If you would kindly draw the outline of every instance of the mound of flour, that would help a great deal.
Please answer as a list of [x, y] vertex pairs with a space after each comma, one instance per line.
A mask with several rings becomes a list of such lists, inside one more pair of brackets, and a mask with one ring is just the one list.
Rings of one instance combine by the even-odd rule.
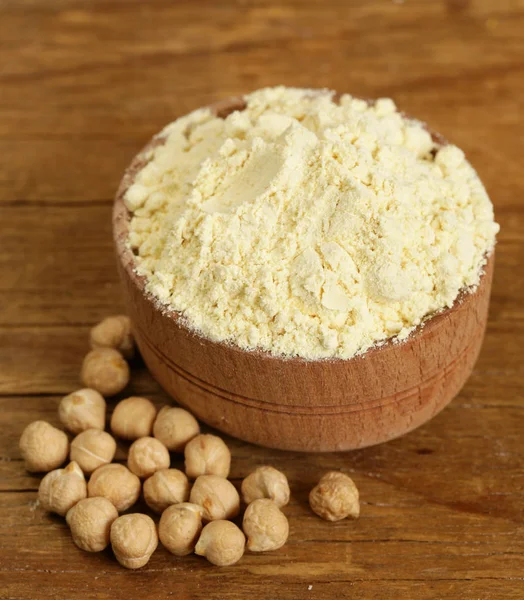
[[381, 99], [372, 105], [347, 95], [334, 102], [332, 92], [279, 87], [259, 90], [245, 97], [247, 107], [222, 119], [203, 108], [186, 116], [164, 128], [165, 143], [149, 151], [148, 163], [136, 176], [124, 199], [132, 214], [129, 242], [137, 254], [138, 271], [147, 277], [147, 288], [162, 303], [182, 313], [190, 326], [212, 340], [229, 341], [245, 349], [260, 348], [276, 354], [316, 359], [330, 357], [349, 358], [388, 338], [404, 339], [428, 314], [452, 305], [462, 287], [478, 285], [481, 269], [495, 242], [498, 226], [494, 221], [492, 204], [478, 176], [458, 147], [437, 145], [421, 124], [403, 117], [390, 99]]

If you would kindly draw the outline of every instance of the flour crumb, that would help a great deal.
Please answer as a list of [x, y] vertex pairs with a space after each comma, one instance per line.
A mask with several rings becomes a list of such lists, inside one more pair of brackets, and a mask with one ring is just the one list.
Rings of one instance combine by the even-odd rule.
[[246, 108], [219, 119], [208, 109], [200, 109], [168, 125], [160, 135], [166, 140], [149, 152], [149, 163], [138, 172], [123, 198], [132, 214], [128, 241], [137, 256], [137, 271], [146, 277], [148, 291], [167, 307], [180, 312], [190, 327], [213, 340], [233, 343], [244, 349], [263, 349], [276, 355], [299, 356], [307, 359], [350, 358], [389, 339], [404, 340], [427, 316], [453, 305], [460, 291], [477, 285], [488, 254], [493, 250], [498, 226], [494, 221], [492, 204], [478, 176], [458, 147], [436, 143], [422, 123], [404, 117], [391, 99], [383, 98], [372, 104], [345, 94], [336, 102], [332, 91], [278, 87], [259, 90], [245, 97]]

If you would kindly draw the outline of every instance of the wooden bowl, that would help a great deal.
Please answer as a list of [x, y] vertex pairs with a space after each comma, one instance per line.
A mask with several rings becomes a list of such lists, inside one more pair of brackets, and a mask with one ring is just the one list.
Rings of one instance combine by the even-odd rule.
[[[135, 272], [135, 256], [127, 244], [130, 215], [122, 198], [136, 174], [147, 162], [140, 153], [127, 170], [118, 191], [114, 207], [114, 236], [120, 274], [123, 282], [128, 309], [140, 351], [153, 376], [176, 401], [189, 409], [202, 421], [230, 435], [262, 446], [297, 451], [339, 451], [359, 448], [380, 443], [402, 435], [429, 420], [453, 399], [468, 378], [480, 351], [486, 324], [494, 261], [493, 253], [489, 258], [479, 285], [474, 292], [464, 291], [452, 307], [431, 318], [401, 343], [388, 342], [360, 356], [345, 360], [340, 359], [309, 361], [303, 359], [277, 357], [261, 351], [246, 351], [234, 345], [210, 341], [185, 327], [177, 312], [165, 310], [145, 289], [145, 280]], [[242, 98], [212, 106], [220, 117], [244, 106]], [[162, 137], [155, 137], [148, 147], [163, 143]]]

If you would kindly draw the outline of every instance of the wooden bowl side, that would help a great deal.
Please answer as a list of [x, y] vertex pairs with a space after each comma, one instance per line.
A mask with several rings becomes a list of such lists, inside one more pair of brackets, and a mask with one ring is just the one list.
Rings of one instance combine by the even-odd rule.
[[[346, 360], [309, 361], [298, 358], [284, 358], [258, 351], [245, 351], [234, 345], [211, 341], [188, 329], [178, 313], [164, 309], [145, 289], [145, 280], [135, 272], [135, 258], [127, 244], [129, 216], [122, 197], [137, 172], [147, 161], [142, 153], [132, 162], [123, 179], [114, 205], [114, 234], [119, 267], [129, 311], [140, 350], [151, 372], [167, 392], [204, 422], [235, 437], [264, 446], [289, 450], [312, 451], [348, 450], [382, 442], [412, 430], [432, 417], [456, 395], [470, 374], [481, 347], [487, 317], [494, 259], [490, 256], [479, 286], [474, 292], [464, 292], [451, 308], [431, 318], [402, 343], [387, 342], [361, 356]], [[228, 104], [220, 104], [220, 110], [228, 111]], [[151, 145], [164, 142], [158, 136]], [[243, 101], [236, 99], [235, 108]]]

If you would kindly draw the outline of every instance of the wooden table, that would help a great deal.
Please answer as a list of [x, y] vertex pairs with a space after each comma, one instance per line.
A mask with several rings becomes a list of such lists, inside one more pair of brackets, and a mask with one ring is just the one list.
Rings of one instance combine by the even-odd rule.
[[[106, 599], [113, 598], [238, 599], [490, 599], [524, 598], [524, 250], [524, 1], [330, 0], [176, 0], [4, 0], [0, 2], [0, 591], [1, 599]], [[78, 374], [90, 325], [122, 308], [112, 249], [110, 219], [112, 197], [125, 165], [151, 134], [180, 114], [226, 96], [277, 83], [300, 86], [327, 86], [366, 97], [393, 96], [402, 108], [426, 121], [465, 150], [487, 184], [501, 224], [491, 314], [484, 349], [470, 381], [449, 408], [416, 432], [382, 446], [345, 454], [303, 455], [266, 450], [229, 439], [234, 458], [231, 474], [237, 484], [256, 464], [271, 463], [288, 474], [294, 498], [286, 510], [292, 527], [289, 542], [281, 551], [260, 555], [247, 554], [238, 565], [220, 570], [199, 557], [175, 558], [159, 548], [146, 568], [134, 573], [119, 567], [109, 551], [91, 555], [75, 548], [63, 520], [43, 513], [35, 504], [39, 478], [25, 472], [16, 445], [22, 429], [35, 418], [57, 423], [58, 399], [78, 387]], [[306, 495], [326, 468], [350, 471], [362, 492], [362, 518], [356, 522], [326, 523], [309, 512]], [[137, 367], [129, 392], [146, 395], [160, 404], [168, 400], [143, 367]]]

